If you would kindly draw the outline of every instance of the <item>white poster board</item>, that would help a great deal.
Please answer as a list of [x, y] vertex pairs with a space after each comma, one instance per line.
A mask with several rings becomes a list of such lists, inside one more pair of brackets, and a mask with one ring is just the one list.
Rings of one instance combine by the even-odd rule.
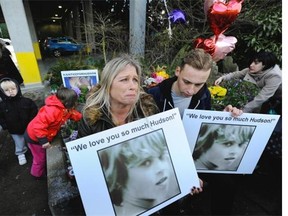
[[[67, 148], [74, 172], [84, 208], [87, 215], [149, 215], [155, 212], [188, 194], [193, 186], [199, 187], [199, 179], [193, 161], [183, 125], [178, 109], [171, 110], [101, 132], [91, 135], [66, 143]], [[143, 208], [138, 208], [131, 204], [136, 202]], [[142, 156], [140, 160], [138, 154], [140, 151]], [[119, 161], [126, 161], [125, 165]], [[160, 154], [157, 149], [162, 149]], [[159, 145], [163, 147], [156, 147]], [[125, 193], [123, 189], [126, 188]]]
[[62, 80], [64, 87], [70, 88], [74, 87], [81, 88], [79, 87], [84, 86], [88, 87], [89, 90], [99, 82], [98, 74], [98, 70], [96, 69], [90, 69], [88, 70], [75, 70], [65, 71], [61, 71]]
[[197, 172], [210, 173], [218, 173], [251, 174], [255, 168], [260, 157], [279, 119], [280, 115], [257, 114], [245, 113], [238, 117], [232, 117], [229, 112], [196, 110], [186, 109], [183, 116], [183, 122], [186, 133], [194, 161]]

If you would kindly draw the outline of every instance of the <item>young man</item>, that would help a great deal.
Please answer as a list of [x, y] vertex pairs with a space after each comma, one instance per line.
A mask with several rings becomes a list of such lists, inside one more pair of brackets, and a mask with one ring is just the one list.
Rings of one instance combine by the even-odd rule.
[[[148, 93], [152, 94], [157, 105], [160, 111], [165, 111], [173, 108], [178, 107], [182, 117], [185, 109], [192, 109], [211, 110], [211, 96], [207, 86], [206, 82], [210, 74], [213, 62], [212, 57], [202, 49], [194, 49], [187, 54], [183, 59], [181, 64], [175, 69], [175, 76], [165, 80], [153, 88], [148, 89]], [[209, 184], [207, 190], [210, 194], [211, 200], [211, 214], [216, 215], [227, 215], [231, 213], [233, 203], [234, 189], [234, 185], [233, 181], [229, 175], [213, 174], [203, 174], [199, 177]], [[179, 214], [181, 207], [190, 210], [192, 202], [186, 197], [188, 207], [184, 205], [179, 206], [179, 202], [176, 202], [161, 210], [161, 214], [168, 215]], [[232, 116], [238, 116], [242, 114], [243, 111], [229, 105], [223, 110], [231, 112]], [[204, 205], [209, 205], [206, 200], [202, 200]], [[197, 214], [201, 214], [203, 212], [196, 212]], [[190, 212], [184, 212], [185, 215]]]

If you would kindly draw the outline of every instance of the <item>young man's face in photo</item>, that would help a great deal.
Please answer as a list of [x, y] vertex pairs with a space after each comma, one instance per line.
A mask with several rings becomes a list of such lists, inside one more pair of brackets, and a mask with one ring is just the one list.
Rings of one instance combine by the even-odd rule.
[[170, 177], [170, 161], [167, 152], [163, 152], [157, 156], [153, 156], [144, 158], [138, 163], [134, 166], [128, 169], [128, 175], [129, 177], [127, 182], [126, 189], [132, 193], [136, 196], [142, 199], [157, 199], [168, 190], [169, 183]]
[[212, 146], [204, 153], [207, 160], [208, 160], [212, 163], [218, 167], [218, 169], [223, 169], [223, 170], [227, 169], [231, 165], [242, 155], [243, 155], [244, 151], [247, 146], [247, 142], [243, 143], [237, 142], [235, 136], [234, 138], [232, 134], [231, 139], [217, 139], [214, 141]]
[[175, 74], [178, 78], [175, 84], [175, 88], [173, 89], [176, 93], [177, 94], [184, 97], [190, 97], [198, 93], [198, 92], [203, 86], [206, 82], [210, 74], [211, 69], [207, 70], [208, 71], [202, 70], [198, 70], [187, 64], [186, 64], [182, 70], [181, 69], [180, 67], [177, 67]]

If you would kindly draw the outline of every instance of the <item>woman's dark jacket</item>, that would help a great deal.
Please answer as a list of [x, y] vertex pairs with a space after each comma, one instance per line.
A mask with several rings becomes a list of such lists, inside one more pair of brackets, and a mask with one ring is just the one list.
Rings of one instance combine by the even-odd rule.
[[[78, 125], [78, 138], [79, 138], [93, 134], [99, 132], [115, 127], [116, 127], [112, 120], [111, 114], [107, 112], [107, 108], [100, 108], [97, 106], [95, 106], [88, 109], [87, 109], [85, 113], [83, 113], [82, 112], [83, 116]], [[143, 93], [140, 97], [141, 105], [141, 107], [139, 103], [136, 104], [137, 108], [137, 114], [134, 113], [131, 121], [134, 121], [145, 117], [146, 116], [150, 116], [159, 112], [157, 107], [154, 101], [152, 96], [146, 93]], [[99, 86], [99, 85], [90, 90], [90, 94], [95, 91], [96, 91]]]
[[21, 84], [23, 83], [23, 79], [18, 69], [11, 58], [11, 54], [9, 50], [7, 48], [3, 48], [2, 52], [2, 56], [0, 58], [0, 79], [8, 77], [9, 78], [16, 80], [19, 83], [17, 84]]
[[[173, 83], [177, 80], [176, 76], [162, 81], [161, 83], [154, 87], [147, 90], [148, 93], [152, 95], [160, 111], [164, 111], [169, 110], [174, 108], [174, 104], [171, 93]], [[211, 95], [209, 90], [208, 89], [206, 83], [192, 98], [190, 102], [189, 107], [186, 108], [189, 109], [196, 109], [207, 110], [211, 110]]]
[[21, 90], [16, 80], [13, 80], [9, 78], [4, 78], [0, 81], [0, 85], [5, 80], [11, 80], [16, 83], [17, 88], [18, 86], [18, 91], [16, 96], [14, 97], [9, 97], [5, 95], [1, 87], [0, 88], [0, 93], [2, 100], [0, 103], [0, 124], [4, 130], [7, 129], [10, 134], [23, 134], [28, 124], [36, 115], [38, 111], [37, 105], [36, 105], [34, 101], [29, 98], [23, 97], [21, 91]]

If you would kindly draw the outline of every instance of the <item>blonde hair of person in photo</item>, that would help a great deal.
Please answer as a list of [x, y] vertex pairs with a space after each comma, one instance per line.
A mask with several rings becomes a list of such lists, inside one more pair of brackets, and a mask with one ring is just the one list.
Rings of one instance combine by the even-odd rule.
[[229, 125], [207, 124], [203, 124], [200, 129], [198, 138], [195, 147], [193, 154], [195, 165], [198, 170], [205, 169], [211, 170], [236, 171], [240, 163], [240, 161], [248, 145], [253, 133], [255, 129], [255, 126]]
[[70, 77], [69, 80], [69, 84], [71, 88], [75, 88], [76, 87], [80, 89], [82, 87], [86, 87], [90, 90], [93, 86], [93, 84], [91, 78], [92, 77], [86, 76], [84, 77]]
[[180, 191], [173, 168], [164, 136], [162, 130], [158, 130], [105, 149], [100, 152], [100, 158], [112, 201], [114, 205], [117, 215], [136, 215], [150, 209], [172, 197], [180, 193]]

